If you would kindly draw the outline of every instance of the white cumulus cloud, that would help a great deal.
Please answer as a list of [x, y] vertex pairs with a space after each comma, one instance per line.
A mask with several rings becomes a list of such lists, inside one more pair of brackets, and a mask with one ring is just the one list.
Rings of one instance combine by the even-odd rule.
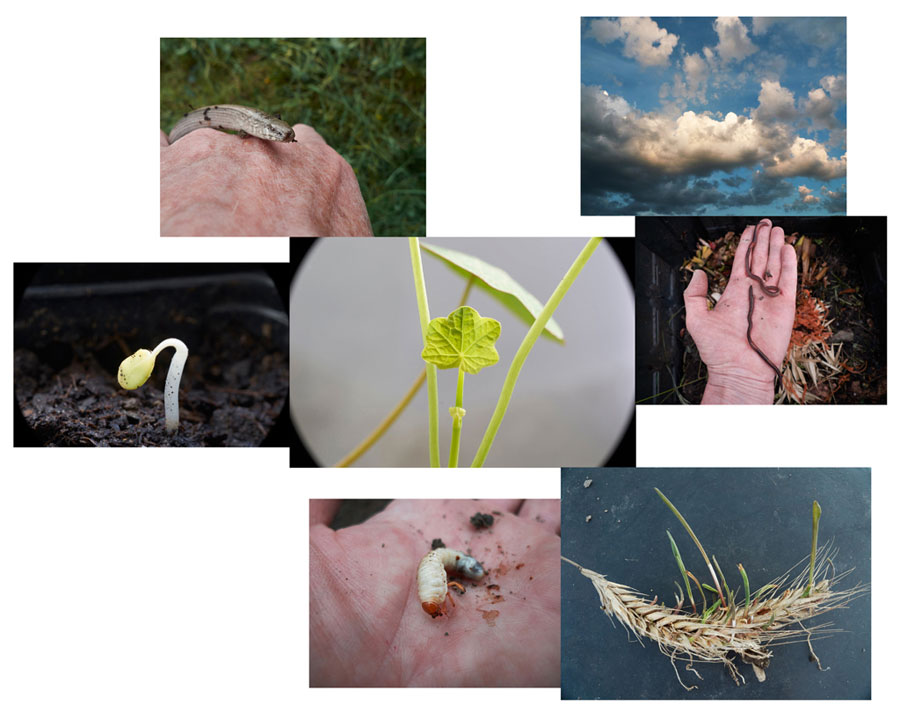
[[759, 50], [750, 39], [746, 27], [738, 17], [718, 17], [714, 23], [714, 28], [720, 40], [716, 48], [719, 55], [726, 63], [732, 61], [740, 61]]
[[754, 118], [763, 122], [778, 121], [786, 122], [792, 120], [796, 115], [795, 98], [789, 89], [785, 88], [776, 80], [763, 80], [758, 98], [759, 104], [753, 114]]
[[846, 176], [846, 154], [839, 159], [829, 157], [823, 145], [811, 139], [796, 137], [787, 151], [777, 153], [772, 163], [767, 166], [765, 172], [771, 177], [781, 178], [801, 176], [808, 176], [823, 180], [828, 180]]
[[589, 34], [600, 43], [605, 44], [620, 38], [625, 39], [624, 56], [635, 59], [641, 66], [668, 66], [670, 56], [680, 37], [662, 28], [652, 19], [644, 17], [625, 17], [616, 19], [597, 19], [590, 23]]

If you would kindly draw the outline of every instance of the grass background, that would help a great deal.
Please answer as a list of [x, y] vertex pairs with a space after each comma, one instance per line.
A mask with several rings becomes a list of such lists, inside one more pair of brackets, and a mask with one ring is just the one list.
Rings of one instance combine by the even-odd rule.
[[304, 123], [314, 127], [325, 140], [352, 165], [358, 179], [376, 236], [425, 236], [425, 127], [426, 47], [425, 38], [341, 39], [192, 39], [162, 38], [160, 46], [160, 126], [166, 133], [188, 109], [219, 103], [246, 105], [279, 115], [289, 124]]

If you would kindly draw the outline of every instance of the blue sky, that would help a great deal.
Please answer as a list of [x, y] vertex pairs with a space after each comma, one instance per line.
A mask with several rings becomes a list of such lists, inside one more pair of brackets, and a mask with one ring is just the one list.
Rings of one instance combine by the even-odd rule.
[[582, 215], [664, 214], [683, 215], [845, 214], [846, 210], [846, 27], [845, 18], [582, 18]]

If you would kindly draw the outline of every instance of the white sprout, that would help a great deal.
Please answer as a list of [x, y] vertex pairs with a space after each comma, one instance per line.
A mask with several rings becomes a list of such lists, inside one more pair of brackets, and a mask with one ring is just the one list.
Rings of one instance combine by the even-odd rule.
[[174, 433], [178, 428], [179, 418], [178, 392], [182, 373], [188, 354], [188, 348], [180, 339], [169, 338], [159, 343], [153, 351], [141, 349], [121, 362], [118, 374], [119, 384], [126, 389], [135, 389], [144, 384], [150, 376], [154, 367], [156, 357], [165, 347], [173, 347], [176, 351], [170, 363], [164, 390], [166, 426], [167, 433]]

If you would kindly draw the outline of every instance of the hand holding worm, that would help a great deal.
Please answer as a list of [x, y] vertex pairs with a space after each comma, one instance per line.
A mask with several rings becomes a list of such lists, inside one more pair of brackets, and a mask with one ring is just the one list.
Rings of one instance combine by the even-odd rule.
[[367, 212], [353, 168], [312, 128], [305, 125], [294, 125], [294, 142], [279, 142], [252, 137], [240, 137], [206, 127], [178, 129], [177, 140], [170, 145], [168, 135], [160, 132], [161, 232], [163, 236], [367, 236], [372, 234]]
[[713, 310], [707, 308], [708, 279], [703, 271], [696, 270], [684, 294], [687, 327], [708, 370], [708, 379], [702, 403], [733, 404], [771, 404], [774, 397], [774, 366], [780, 367], [787, 350], [794, 321], [797, 279], [797, 258], [793, 247], [785, 243], [783, 230], [765, 219], [756, 226], [746, 227], [736, 250], [728, 285]]
[[[310, 683], [312, 687], [357, 686], [557, 686], [559, 682], [559, 502], [508, 500], [398, 500], [365, 522], [335, 531], [328, 527], [338, 507], [334, 501], [310, 501]], [[449, 553], [437, 552], [438, 566], [429, 559], [432, 538], [441, 538], [446, 545], [477, 559], [485, 572], [483, 576], [473, 565], [460, 569]], [[469, 519], [478, 512], [501, 512], [490, 529], [475, 529]], [[432, 607], [423, 607], [422, 596], [443, 605], [442, 613], [431, 617]], [[450, 578], [442, 577], [445, 561], [454, 567]], [[464, 588], [464, 595], [449, 584], [454, 580]], [[424, 576], [418, 571], [425, 562]]]

